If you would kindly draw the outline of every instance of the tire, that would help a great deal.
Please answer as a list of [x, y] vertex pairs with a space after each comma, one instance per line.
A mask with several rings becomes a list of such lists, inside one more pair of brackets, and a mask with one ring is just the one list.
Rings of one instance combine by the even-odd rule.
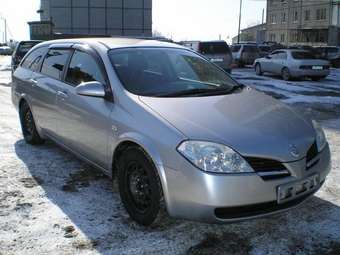
[[20, 111], [19, 111], [22, 133], [25, 140], [28, 144], [34, 145], [38, 145], [44, 143], [44, 141], [40, 136], [37, 131], [36, 125], [31, 110], [26, 102], [25, 102], [21, 104]]
[[310, 77], [312, 81], [316, 81], [316, 82], [326, 78], [326, 76], [318, 76], [316, 77]]
[[151, 226], [157, 222], [162, 214], [163, 206], [163, 195], [160, 180], [156, 168], [151, 160], [142, 149], [136, 146], [132, 146], [125, 150], [119, 160], [118, 169], [118, 183], [120, 196], [123, 204], [130, 217], [139, 224], [145, 226]]
[[282, 78], [286, 81], [290, 81], [291, 79], [291, 77], [289, 69], [285, 67], [285, 68], [282, 69]]
[[262, 69], [260, 64], [258, 62], [255, 66], [255, 69], [256, 75], [261, 76], [263, 75]]

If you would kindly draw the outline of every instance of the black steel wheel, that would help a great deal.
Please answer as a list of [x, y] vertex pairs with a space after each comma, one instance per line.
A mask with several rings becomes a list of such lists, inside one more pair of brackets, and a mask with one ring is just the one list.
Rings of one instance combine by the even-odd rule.
[[160, 180], [156, 169], [153, 163], [143, 150], [141, 148], [133, 146], [126, 149], [123, 153], [119, 161], [118, 174], [118, 181], [120, 196], [125, 207], [131, 218], [141, 225], [149, 226], [157, 221], [161, 211], [161, 206], [163, 198]]
[[42, 144], [44, 141], [39, 135], [37, 131], [33, 115], [27, 103], [25, 102], [21, 104], [19, 115], [20, 113], [20, 119], [22, 131], [24, 138], [26, 142], [33, 145], [38, 144]]

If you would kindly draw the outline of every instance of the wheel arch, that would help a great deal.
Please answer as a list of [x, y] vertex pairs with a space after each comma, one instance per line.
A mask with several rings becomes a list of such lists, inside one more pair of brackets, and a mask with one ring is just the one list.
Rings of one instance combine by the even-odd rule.
[[120, 157], [126, 148], [130, 146], [136, 146], [140, 148], [144, 151], [146, 155], [153, 164], [156, 170], [161, 182], [163, 194], [165, 200], [166, 208], [169, 201], [170, 201], [165, 172], [165, 170], [160, 154], [157, 149], [155, 145], [150, 140], [139, 134], [135, 133], [128, 133], [119, 137], [118, 141], [114, 147], [112, 151], [111, 163], [111, 167], [110, 172], [112, 179], [115, 179], [117, 172], [117, 167], [119, 167], [118, 162]]

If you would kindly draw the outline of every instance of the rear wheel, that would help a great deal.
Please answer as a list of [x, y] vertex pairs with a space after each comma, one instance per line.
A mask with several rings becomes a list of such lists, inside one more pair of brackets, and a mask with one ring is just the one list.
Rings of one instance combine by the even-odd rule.
[[119, 190], [122, 201], [130, 217], [138, 223], [145, 226], [149, 226], [157, 221], [161, 214], [163, 195], [160, 180], [154, 165], [144, 151], [140, 148], [136, 146], [133, 146], [126, 149], [123, 153], [119, 161], [118, 174], [118, 178]]
[[282, 69], [282, 78], [286, 81], [292, 80], [291, 79], [291, 75], [289, 69], [285, 67], [285, 68]]
[[318, 76], [316, 77], [311, 77], [311, 80], [314, 81], [319, 81], [326, 78], [326, 76]]
[[44, 143], [44, 141], [40, 136], [37, 131], [36, 125], [31, 110], [26, 102], [23, 102], [20, 108], [20, 112], [19, 112], [22, 131], [25, 141], [30, 144], [35, 145]]
[[255, 66], [255, 71], [257, 75], [262, 76], [263, 74], [261, 66], [258, 62]]

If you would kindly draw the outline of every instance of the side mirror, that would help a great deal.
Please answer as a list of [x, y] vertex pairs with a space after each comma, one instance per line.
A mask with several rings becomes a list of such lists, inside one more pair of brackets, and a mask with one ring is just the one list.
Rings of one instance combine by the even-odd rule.
[[268, 55], [264, 57], [267, 59], [271, 59], [271, 56]]
[[104, 86], [102, 83], [96, 81], [92, 81], [90, 82], [86, 82], [79, 85], [75, 88], [77, 94], [83, 96], [94, 97], [105, 98], [106, 94]]

